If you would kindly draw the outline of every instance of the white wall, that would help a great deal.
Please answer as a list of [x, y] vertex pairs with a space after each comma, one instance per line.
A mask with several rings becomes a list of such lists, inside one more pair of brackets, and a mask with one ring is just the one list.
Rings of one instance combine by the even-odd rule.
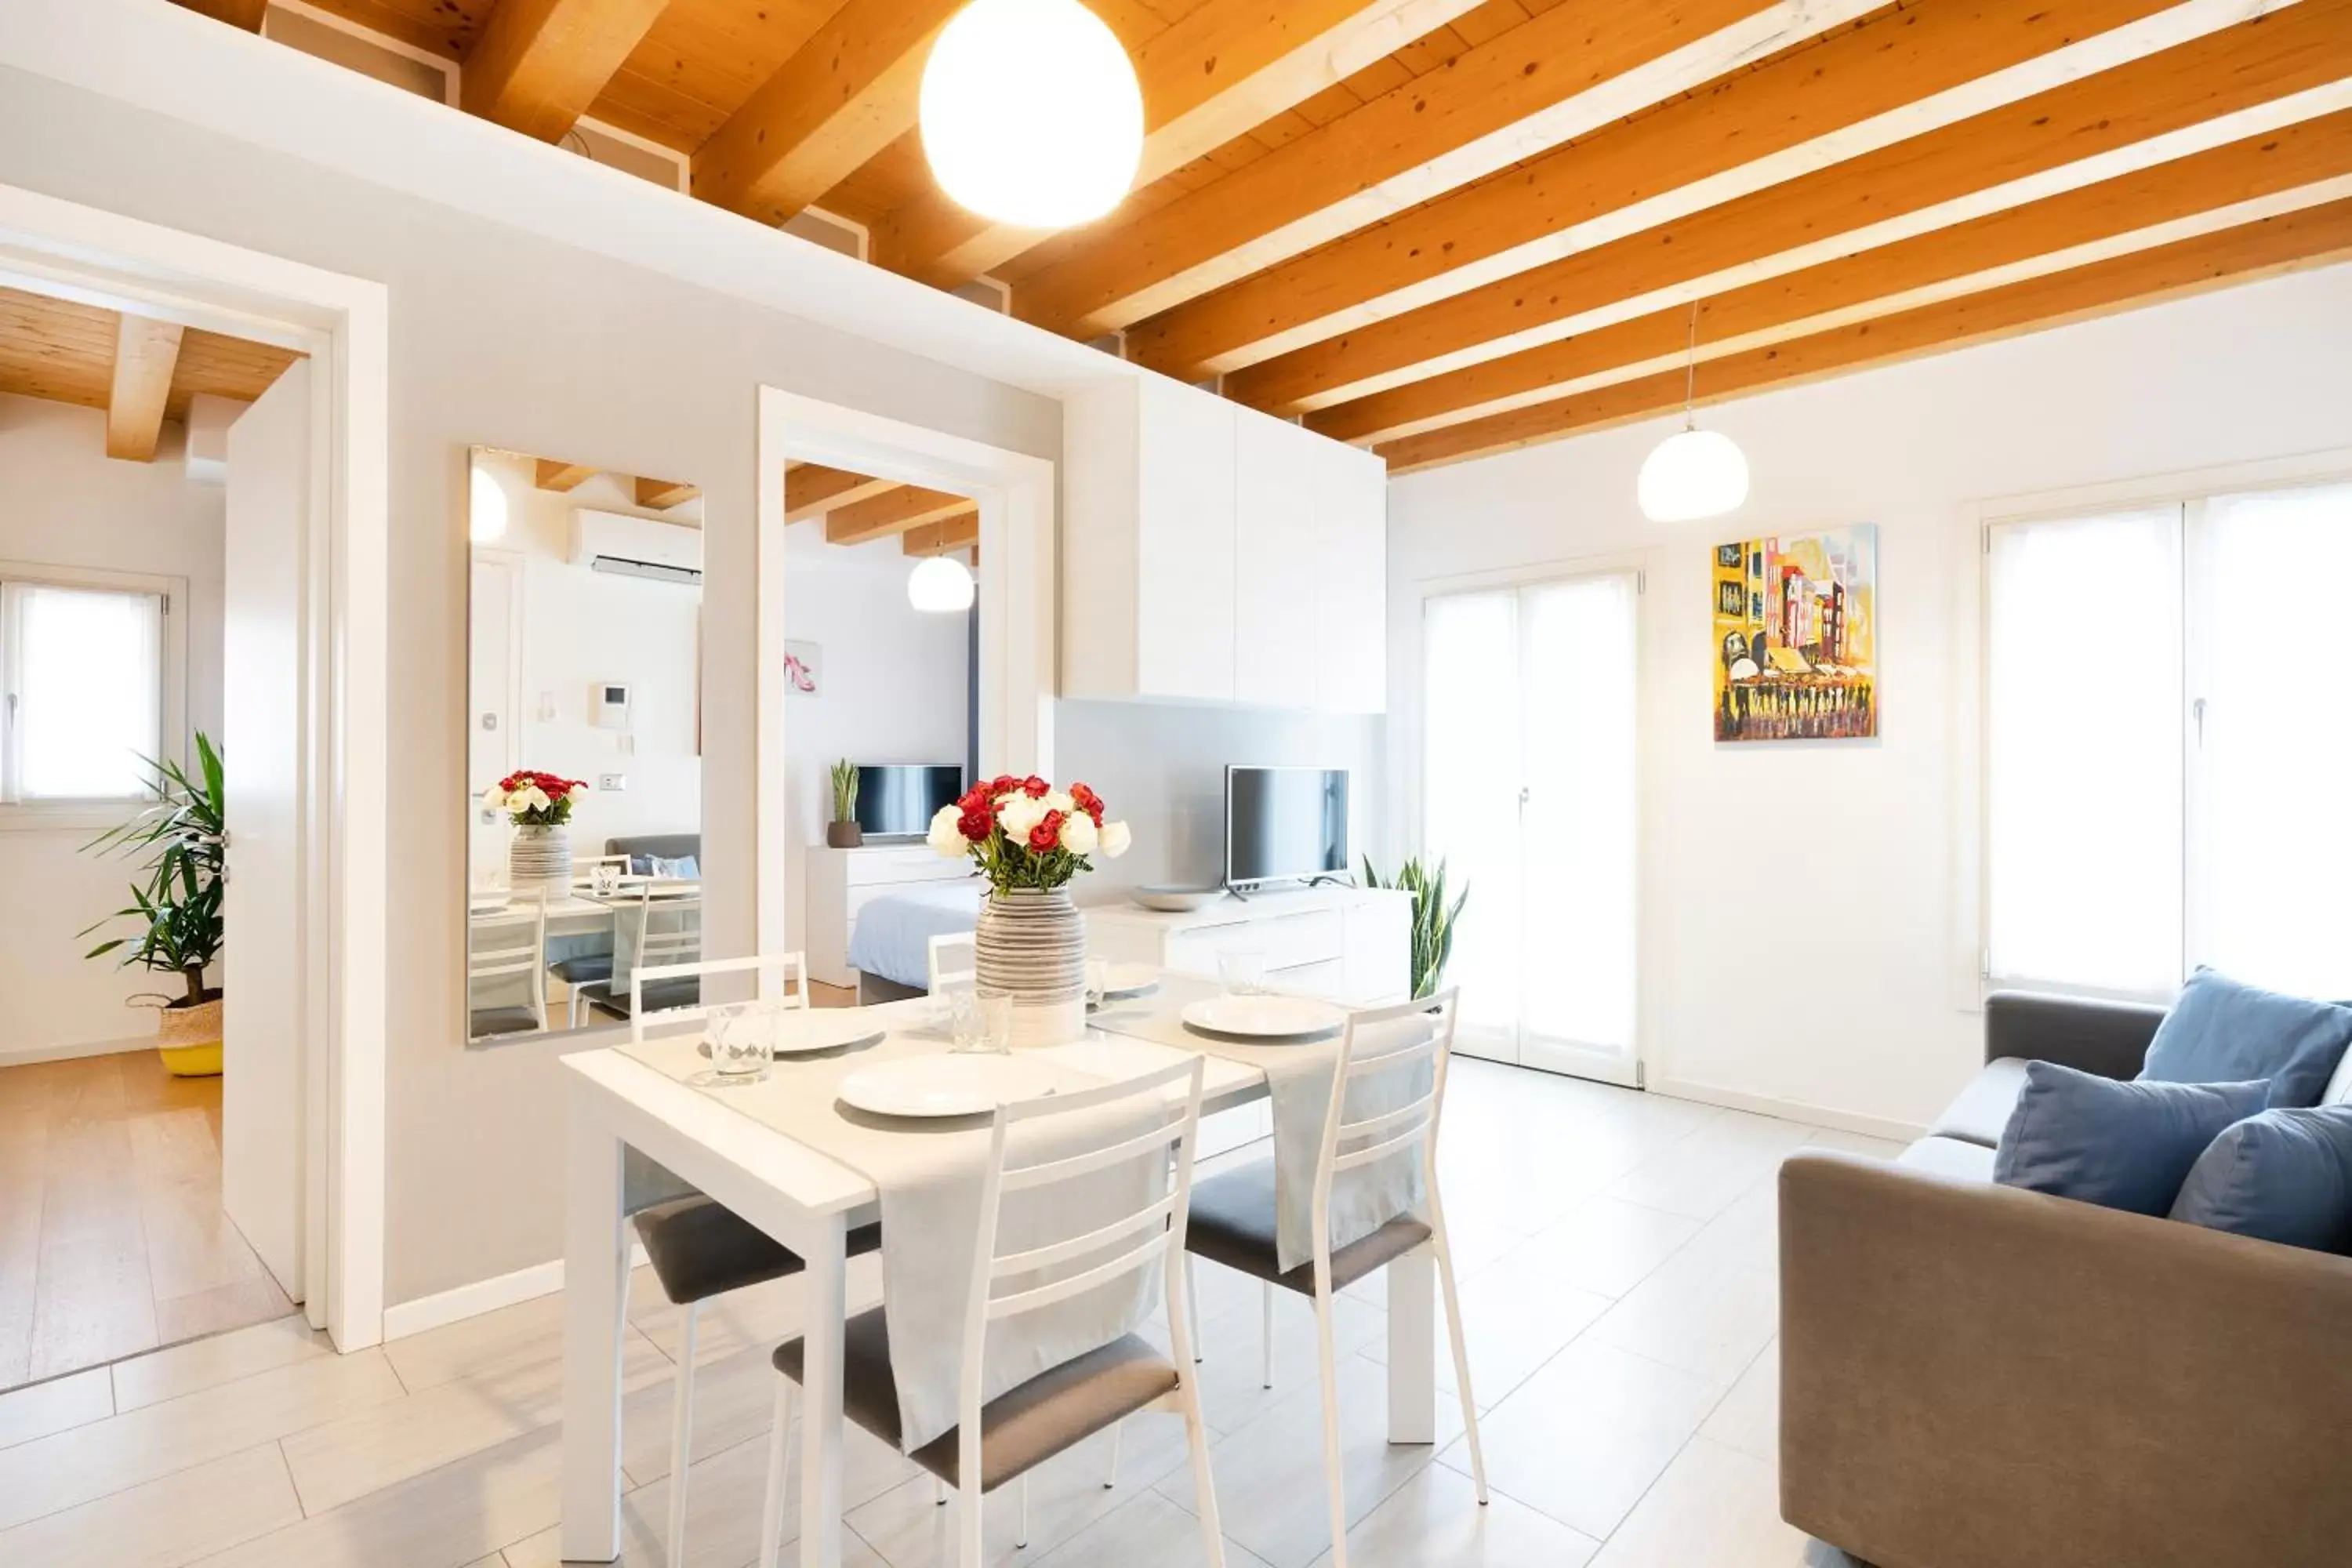
[[[1446, 577], [1633, 552], [1644, 563], [1642, 1036], [1650, 1082], [1894, 1123], [1923, 1124], [1969, 1075], [1979, 1052], [1975, 992], [1973, 751], [1976, 544], [1965, 520], [1973, 501], [2352, 446], [2352, 268], [2338, 266], [1705, 410], [1702, 420], [1738, 440], [1753, 468], [1750, 503], [1732, 519], [1671, 528], [1644, 523], [1633, 502], [1637, 466], [1673, 423], [1656, 421], [1399, 479], [1391, 500], [1392, 827], [1402, 843], [1414, 832], [1420, 598]], [[1881, 735], [1876, 742], [1717, 745], [1711, 738], [1707, 549], [1719, 541], [1868, 521], [1881, 524]]]
[[787, 696], [785, 806], [787, 814], [787, 944], [796, 950], [804, 944], [805, 848], [821, 843], [831, 811], [829, 768], [841, 757], [865, 764], [915, 763], [963, 766], [968, 738], [969, 617], [916, 611], [905, 584], [914, 563], [894, 537], [855, 547], [826, 544], [819, 524], [803, 523], [787, 531], [783, 635], [795, 642], [814, 642], [820, 648], [820, 689], [814, 696]]
[[[699, 499], [659, 513], [635, 508], [628, 477], [599, 473], [567, 493], [539, 489], [533, 481], [533, 458], [485, 452], [475, 458], [509, 500], [509, 531], [486, 549], [523, 557], [520, 704], [515, 721], [517, 766], [587, 781], [593, 792], [574, 807], [571, 835], [575, 856], [601, 855], [606, 838], [627, 835], [698, 833], [701, 823], [700, 677], [702, 594], [698, 588], [595, 571], [570, 560], [573, 511], [583, 508], [700, 527]], [[478, 813], [471, 846], [475, 883], [483, 886], [505, 854], [509, 835], [502, 818], [484, 825]], [[632, 686], [630, 728], [625, 733], [595, 724], [591, 689], [612, 680]], [[492, 780], [468, 779], [468, 795], [477, 795]], [[602, 787], [608, 775], [623, 781], [618, 791]]]
[[[188, 579], [188, 710], [190, 723], [233, 746], [221, 725], [223, 489], [186, 479], [180, 426], [168, 425], [155, 462], [137, 463], [106, 458], [102, 411], [0, 394], [0, 561], [126, 571]], [[71, 826], [20, 827], [0, 822], [0, 1058], [152, 1035], [152, 1016], [123, 1004], [134, 993], [157, 989], [156, 975], [81, 957], [98, 939], [76, 933], [123, 905], [134, 862], [100, 859], [79, 852], [95, 830], [79, 817]], [[185, 735], [166, 738], [175, 755], [185, 755]]]

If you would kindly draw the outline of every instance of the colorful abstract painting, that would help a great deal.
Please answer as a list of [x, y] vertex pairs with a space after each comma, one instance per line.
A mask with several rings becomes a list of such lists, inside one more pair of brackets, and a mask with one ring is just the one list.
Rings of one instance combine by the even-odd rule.
[[1718, 742], [1871, 738], [1877, 734], [1876, 526], [1868, 524], [1816, 533], [1751, 540], [1717, 546], [1712, 558], [1715, 731]]

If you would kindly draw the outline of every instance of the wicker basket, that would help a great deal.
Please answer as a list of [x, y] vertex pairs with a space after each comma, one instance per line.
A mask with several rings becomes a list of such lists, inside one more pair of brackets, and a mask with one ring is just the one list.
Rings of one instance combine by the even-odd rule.
[[159, 1009], [158, 1039], [159, 1053], [166, 1070], [177, 1077], [218, 1076], [223, 1070], [223, 999], [217, 996], [194, 1006], [173, 1005]]

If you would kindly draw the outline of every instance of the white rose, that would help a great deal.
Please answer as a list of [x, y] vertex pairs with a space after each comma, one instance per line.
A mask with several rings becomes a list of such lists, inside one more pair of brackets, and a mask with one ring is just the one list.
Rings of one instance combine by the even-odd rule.
[[1006, 797], [999, 811], [999, 823], [1005, 832], [1016, 841], [1024, 841], [1029, 834], [1045, 817], [1047, 809], [1043, 800], [1031, 798], [1024, 794], [1015, 794]]
[[1045, 797], [1045, 803], [1049, 809], [1068, 815], [1076, 810], [1075, 801], [1068, 793], [1061, 791], [1051, 791]]
[[940, 808], [931, 820], [926, 837], [930, 847], [942, 858], [958, 858], [967, 854], [969, 845], [959, 826], [961, 812], [958, 806], [951, 805]]
[[573, 785], [568, 792], [568, 798], [575, 802], [582, 800], [590, 793], [590, 786], [583, 781]]
[[492, 810], [505, 809], [508, 802], [508, 796], [502, 789], [494, 784], [485, 791], [482, 797], [483, 805]]
[[535, 784], [526, 786], [510, 797], [511, 803], [525, 810], [546, 810], [552, 804], [547, 795]]
[[1092, 854], [1097, 847], [1099, 835], [1091, 818], [1084, 813], [1073, 813], [1065, 819], [1060, 831], [1060, 846], [1073, 855], [1085, 856]]
[[1122, 820], [1103, 824], [1099, 833], [1101, 853], [1108, 858], [1116, 858], [1127, 852], [1131, 841], [1130, 829]]

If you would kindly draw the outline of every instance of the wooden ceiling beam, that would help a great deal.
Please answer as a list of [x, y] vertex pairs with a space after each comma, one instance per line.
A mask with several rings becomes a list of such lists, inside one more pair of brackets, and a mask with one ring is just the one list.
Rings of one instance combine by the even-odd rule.
[[849, 0], [744, 102], [692, 157], [691, 189], [697, 196], [772, 225], [792, 218], [915, 125], [920, 76], [933, 37], [965, 0]]
[[268, 0], [177, 0], [184, 7], [252, 33], [260, 33]]
[[1227, 375], [1225, 394], [1270, 413], [1302, 414], [1490, 359], [1937, 228], [2334, 111], [2352, 103], [2352, 0], [2304, 0], [2289, 8], [1696, 214], [1483, 286]]
[[[1715, 361], [1701, 382], [1700, 404], [1714, 403], [2147, 305], [2210, 288], [2352, 258], [2352, 200], [2344, 200]], [[1685, 377], [1676, 370], [1402, 438], [1376, 447], [1396, 473], [1505, 452], [1579, 433], [1672, 413], [1683, 405]]]
[[541, 458], [535, 461], [534, 480], [536, 488], [555, 492], [569, 492], [600, 471], [595, 466], [575, 464]]
[[667, 0], [499, 0], [465, 60], [460, 78], [460, 105], [465, 110], [550, 143], [561, 140], [602, 92], [663, 12]]
[[[2352, 197], [2352, 110], [1902, 241], [1710, 297], [1698, 306], [1696, 333], [1701, 367], [1736, 353], [2157, 246], [2284, 212]], [[1692, 312], [1678, 306], [1392, 389], [1307, 416], [1308, 427], [1342, 441], [1384, 441], [1670, 370], [1683, 363], [1692, 331]], [[1710, 385], [1714, 371], [1702, 367], [1698, 382]]]
[[971, 510], [952, 518], [915, 527], [901, 535], [902, 552], [910, 557], [925, 557], [949, 554], [976, 548], [978, 538], [978, 512], [975, 505]]
[[108, 457], [149, 463], [154, 457], [184, 330], [180, 324], [124, 313], [119, 322], [107, 415], [106, 449]]
[[[1146, 135], [1135, 184], [1139, 188], [1210, 153], [1472, 9], [1483, 0], [1207, 0], [1132, 51], [1144, 106]], [[880, 266], [951, 289], [1005, 263], [1055, 232], [992, 223], [931, 190], [893, 212], [873, 233], [872, 258]]]
[[786, 474], [786, 523], [821, 516], [829, 510], [878, 496], [897, 488], [897, 482], [814, 464], [803, 463], [789, 468]]
[[1129, 328], [1129, 356], [1184, 381], [1231, 371], [1402, 310], [1592, 247], [1943, 126], [2235, 23], [2244, 6], [2164, 0], [1929, 0], [1876, 13], [1859, 26], [1712, 83], [1700, 91], [1447, 195]]
[[697, 498], [700, 493], [698, 487], [693, 484], [637, 476], [634, 479], [633, 492], [635, 505], [644, 510], [667, 510]]
[[1102, 226], [1070, 254], [1023, 279], [1013, 292], [1013, 312], [1037, 325], [1083, 338], [1129, 324], [1695, 87], [1762, 53], [1789, 46], [1874, 8], [1865, 0], [1666, 0], [1634, 5], [1620, 0], [1567, 0], [1223, 177], [1127, 222]]
[[912, 486], [900, 486], [885, 494], [833, 510], [824, 516], [825, 533], [828, 543], [856, 545], [901, 533], [910, 529], [976, 510], [976, 503], [968, 498]]

